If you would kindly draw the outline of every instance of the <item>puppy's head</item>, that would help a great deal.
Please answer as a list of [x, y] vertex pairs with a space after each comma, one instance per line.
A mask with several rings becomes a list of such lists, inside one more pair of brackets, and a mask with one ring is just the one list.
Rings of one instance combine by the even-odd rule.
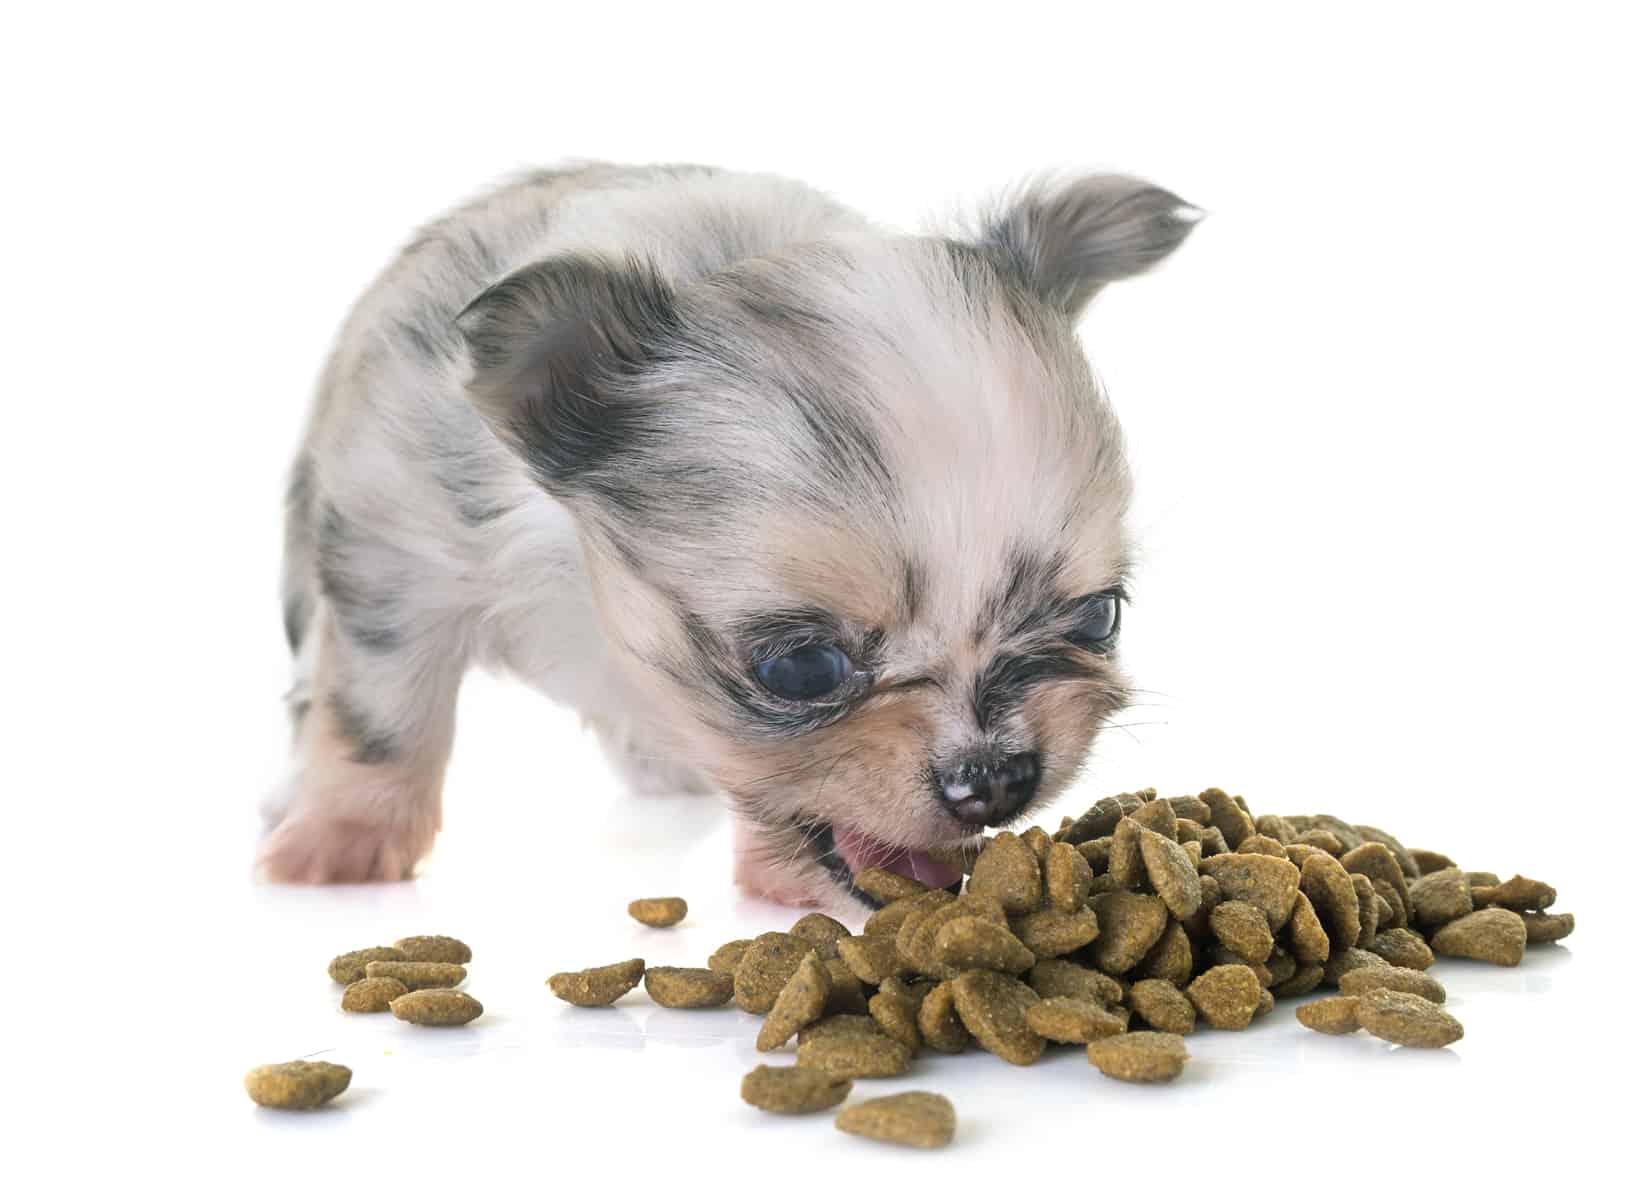
[[988, 827], [1007, 824], [1054, 796], [1077, 773], [1096, 733], [1127, 697], [1115, 659], [1129, 554], [1125, 521], [1130, 485], [1119, 429], [1073, 335], [1074, 320], [1103, 285], [1149, 267], [1177, 246], [1192, 225], [1187, 207], [1167, 191], [1107, 175], [1028, 189], [1000, 208], [967, 240], [853, 235], [785, 248], [673, 287], [642, 263], [560, 257], [524, 269], [487, 291], [460, 318], [476, 369], [470, 392], [483, 415], [547, 490], [577, 514], [602, 621], [619, 661], [677, 752], [724, 787], [784, 870], [817, 890], [875, 862], [942, 886], [956, 878], [946, 856]]

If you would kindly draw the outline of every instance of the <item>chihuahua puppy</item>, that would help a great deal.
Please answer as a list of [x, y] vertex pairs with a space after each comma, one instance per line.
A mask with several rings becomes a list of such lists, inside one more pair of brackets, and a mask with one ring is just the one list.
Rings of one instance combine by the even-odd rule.
[[273, 805], [259, 862], [272, 880], [312, 883], [404, 879], [438, 832], [459, 681], [473, 663], [509, 671], [578, 711], [634, 789], [725, 794], [735, 811], [737, 880], [750, 891], [793, 904], [841, 902], [859, 868], [879, 864], [938, 887], [956, 882], [958, 855], [988, 827], [1009, 824], [1058, 793], [1078, 773], [1096, 733], [1128, 698], [1115, 658], [1129, 563], [1129, 477], [1120, 429], [1073, 333], [1084, 308], [1105, 285], [1152, 267], [1181, 243], [1200, 214], [1165, 189], [1114, 174], [1043, 180], [1021, 187], [955, 236], [896, 236], [798, 182], [692, 166], [624, 167], [586, 162], [525, 175], [422, 229], [354, 307], [324, 373], [287, 496], [283, 614], [295, 657], [293, 773]]

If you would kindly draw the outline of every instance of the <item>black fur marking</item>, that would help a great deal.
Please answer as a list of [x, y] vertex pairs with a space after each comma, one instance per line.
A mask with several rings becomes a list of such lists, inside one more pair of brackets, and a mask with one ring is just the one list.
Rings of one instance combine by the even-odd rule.
[[1041, 684], [1059, 679], [1092, 677], [1096, 673], [1093, 665], [1083, 661], [1073, 652], [1065, 649], [1049, 648], [1029, 653], [999, 655], [975, 679], [971, 699], [972, 709], [979, 728], [988, 731], [999, 717], [1021, 704], [1032, 689]]
[[287, 573], [282, 609], [283, 627], [290, 650], [295, 654], [301, 645], [311, 617], [312, 602], [301, 574], [302, 547], [307, 539], [307, 527], [311, 519], [311, 508], [314, 496], [314, 471], [311, 459], [306, 454], [299, 457], [293, 467], [288, 483], [285, 499], [285, 519], [287, 527]]
[[994, 628], [1001, 637], [1010, 637], [1025, 633], [1047, 622], [1063, 603], [1056, 590], [1056, 579], [1063, 562], [1061, 554], [1037, 555], [1021, 545], [1010, 550], [1000, 584], [981, 609], [974, 633], [980, 641]]
[[902, 564], [901, 589], [901, 616], [905, 623], [913, 622], [920, 614], [926, 583], [924, 569], [913, 560], [906, 558]]
[[317, 528], [317, 570], [321, 592], [330, 602], [341, 633], [353, 644], [373, 653], [387, 653], [396, 650], [404, 641], [402, 631], [390, 620], [393, 595], [362, 582], [358, 568], [354, 563], [356, 542], [350, 526], [332, 503], [324, 502]]
[[391, 733], [375, 728], [369, 717], [359, 709], [340, 691], [334, 691], [327, 698], [340, 735], [355, 745], [353, 761], [363, 764], [376, 764], [391, 761], [398, 755], [397, 738]]

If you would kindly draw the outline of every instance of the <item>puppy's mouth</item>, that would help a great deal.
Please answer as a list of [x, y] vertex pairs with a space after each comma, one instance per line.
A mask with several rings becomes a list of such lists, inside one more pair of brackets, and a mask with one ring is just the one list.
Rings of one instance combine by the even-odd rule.
[[804, 833], [808, 847], [820, 865], [844, 888], [864, 903], [877, 907], [877, 902], [856, 888], [852, 880], [861, 871], [870, 867], [878, 867], [934, 888], [958, 890], [962, 876], [957, 867], [920, 850], [892, 846], [848, 826], [819, 822], [808, 825]]

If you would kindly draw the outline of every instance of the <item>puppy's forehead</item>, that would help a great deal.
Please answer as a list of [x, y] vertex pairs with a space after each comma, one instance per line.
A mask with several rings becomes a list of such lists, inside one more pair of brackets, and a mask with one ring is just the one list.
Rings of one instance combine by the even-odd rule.
[[1067, 326], [1034, 307], [985, 264], [942, 242], [851, 241], [805, 252], [798, 258], [752, 265], [717, 285], [729, 312], [741, 313], [739, 334], [762, 348], [744, 350], [784, 379], [790, 402], [765, 431], [771, 440], [766, 470], [777, 460], [807, 504], [778, 503], [752, 515], [753, 544], [779, 590], [865, 624], [928, 622], [971, 627], [992, 610], [1000, 614], [1052, 591], [1072, 596], [1113, 583], [1128, 554], [1122, 523], [1131, 489], [1118, 427]]

